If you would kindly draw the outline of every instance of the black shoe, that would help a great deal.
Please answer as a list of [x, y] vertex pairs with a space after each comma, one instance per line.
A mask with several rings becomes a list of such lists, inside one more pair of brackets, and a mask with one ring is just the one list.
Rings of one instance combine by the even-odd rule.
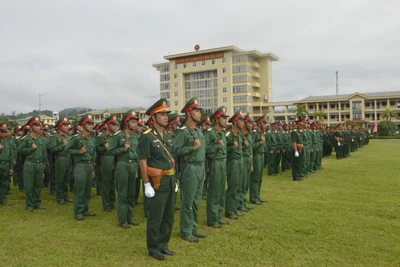
[[96, 214], [94, 213], [88, 212], [84, 212], [84, 214], [82, 215], [87, 216], [96, 216]]
[[85, 218], [83, 216], [80, 216], [76, 217], [76, 220], [83, 221]]
[[238, 216], [234, 214], [232, 215], [227, 216], [227, 218], [231, 219], [238, 220]]
[[124, 223], [120, 225], [123, 229], [127, 229], [130, 228], [130, 225], [126, 224], [128, 223]]
[[187, 241], [195, 243], [198, 243], [199, 241], [197, 238], [192, 235], [182, 235], [181, 233], [181, 238]]
[[154, 254], [150, 254], [150, 256], [158, 260], [166, 260], [165, 256], [161, 253], [156, 253]]
[[163, 250], [165, 251], [161, 251], [161, 253], [169, 256], [173, 256], [176, 255], [176, 252], [169, 250]]
[[140, 224], [140, 223], [133, 221], [127, 223], [130, 225], [137, 226]]
[[175, 210], [180, 210], [180, 207], [175, 207]]
[[261, 205], [263, 204], [259, 201], [257, 200], [253, 202], [250, 203], [257, 205]]

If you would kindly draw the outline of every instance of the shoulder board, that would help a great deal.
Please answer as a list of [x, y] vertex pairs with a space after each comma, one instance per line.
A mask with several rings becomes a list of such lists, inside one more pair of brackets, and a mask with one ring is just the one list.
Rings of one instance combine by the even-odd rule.
[[100, 134], [99, 133], [97, 137], [100, 137], [103, 133], [102, 131]]
[[183, 126], [179, 128], [182, 130], [186, 129], [186, 126]]
[[116, 135], [122, 131], [120, 130], [118, 131], [113, 135]]
[[27, 136], [28, 135], [26, 135], [22, 137], [21, 140], [25, 139]]
[[18, 140], [22, 137], [19, 136], [14, 139]]
[[149, 129], [143, 132], [143, 134], [147, 134], [153, 130], [150, 128]]
[[210, 128], [206, 131], [211, 131], [213, 129], [211, 128]]
[[229, 136], [231, 132], [229, 130], [225, 135], [227, 138]]
[[75, 134], [75, 135], [72, 136], [74, 137], [79, 136], [79, 134]]
[[293, 129], [294, 132], [297, 132], [297, 129]]

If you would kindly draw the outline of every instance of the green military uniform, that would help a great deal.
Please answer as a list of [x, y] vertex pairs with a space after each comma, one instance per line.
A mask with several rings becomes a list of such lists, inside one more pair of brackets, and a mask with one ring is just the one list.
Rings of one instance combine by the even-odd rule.
[[[292, 167], [292, 177], [293, 181], [301, 181], [301, 157], [303, 156], [303, 152], [297, 151], [299, 155], [296, 157], [297, 156], [293, 156]], [[294, 142], [296, 146], [298, 144], [303, 144], [302, 139], [302, 137], [298, 130], [294, 129], [291, 133], [291, 138], [292, 146]], [[304, 123], [300, 120], [301, 121], [296, 121], [297, 124], [301, 124]], [[294, 153], [293, 153], [294, 155], [296, 151], [294, 150], [293, 149]]]
[[22, 127], [18, 126], [14, 131], [17, 135], [15, 136], [14, 143], [14, 153], [16, 164], [15, 162], [14, 168], [14, 172], [13, 177], [17, 182], [18, 187], [20, 191], [23, 191], [24, 187], [23, 186], [23, 177], [22, 173], [23, 167], [23, 161], [21, 156], [18, 152], [17, 148], [21, 140], [21, 136], [19, 136], [17, 132], [22, 131]]
[[279, 150], [278, 152], [278, 139], [277, 134], [275, 128], [275, 123], [271, 123], [271, 131], [268, 135], [269, 137], [267, 142], [268, 144], [268, 153], [269, 151], [268, 158], [269, 156], [268, 165], [268, 175], [270, 176], [274, 176], [277, 174], [276, 171], [276, 167]]
[[[113, 149], [109, 147], [107, 153], [118, 157], [115, 174], [118, 197], [118, 223], [125, 229], [127, 224], [138, 225], [133, 219], [135, 202], [135, 191], [139, 161], [138, 152], [139, 135], [133, 132], [132, 128], [129, 136], [126, 128], [129, 120], [138, 120], [135, 110], [128, 110], [125, 114], [120, 123], [123, 131], [118, 133], [115, 137], [117, 146]], [[124, 149], [127, 142], [130, 145], [128, 149]]]
[[[207, 225], [216, 228], [220, 228], [223, 223], [222, 218], [225, 206], [226, 177], [227, 173], [226, 167], [227, 149], [226, 137], [223, 131], [219, 132], [214, 126], [205, 136], [207, 161], [209, 162], [209, 186], [207, 192]], [[221, 116], [228, 117], [225, 106], [220, 106], [211, 117], [217, 123], [217, 119]], [[223, 146], [219, 147], [219, 142], [223, 142]]]
[[[226, 199], [225, 214], [227, 218], [233, 219], [237, 219], [238, 213], [237, 209], [239, 205], [239, 199], [238, 188], [242, 181], [243, 177], [243, 136], [240, 130], [236, 133], [230, 129], [226, 134], [227, 148], [227, 184]], [[239, 109], [231, 118], [229, 122], [233, 123], [240, 119], [244, 119], [244, 117]]]
[[[195, 242], [199, 241], [194, 238], [194, 236], [204, 237], [198, 234], [198, 210], [202, 194], [205, 175], [205, 155], [206, 145], [203, 133], [198, 127], [185, 124], [177, 133], [174, 139], [174, 156], [180, 157], [181, 169], [181, 194], [182, 198], [180, 224], [180, 235], [186, 240]], [[200, 109], [198, 106], [198, 100], [195, 98], [191, 98], [184, 107], [181, 112], [187, 114], [193, 109]], [[198, 149], [194, 149], [194, 144], [195, 140], [200, 140], [200, 146]]]
[[[244, 140], [243, 145], [243, 177], [241, 182], [239, 186], [239, 199], [238, 210], [246, 212], [250, 210], [246, 202], [247, 192], [248, 194], [252, 168], [253, 170], [253, 148], [254, 142], [250, 131], [246, 133], [242, 132], [243, 140]], [[248, 112], [244, 117], [245, 126], [246, 128], [246, 123], [253, 123], [254, 121]]]
[[[211, 164], [208, 159], [206, 159], [205, 164], [206, 173], [206, 177], [204, 181], [202, 197], [202, 199], [207, 199], [207, 194], [210, 177], [210, 167], [209, 165]], [[202, 126], [207, 125], [211, 125], [210, 119], [211, 118], [207, 117], [205, 119], [201, 121], [198, 125], [201, 129], [203, 129]], [[205, 138], [209, 131], [211, 131], [211, 128], [207, 129], [209, 130], [203, 130], [203, 134]]]
[[[96, 192], [97, 197], [98, 196], [101, 196], [101, 192], [102, 184], [101, 180], [100, 163], [100, 156], [97, 152], [96, 154], [96, 158], [95, 173]], [[107, 130], [107, 125], [103, 123], [98, 126], [97, 131], [100, 132], [96, 137], [97, 137], [102, 134]]]
[[[73, 157], [75, 167], [74, 168], [74, 193], [75, 197], [74, 202], [74, 217], [78, 220], [83, 220], [85, 216], [94, 216], [95, 214], [89, 212], [89, 204], [91, 197], [91, 183], [94, 173], [95, 149], [95, 142], [91, 136], [86, 136], [82, 133], [74, 136], [67, 145], [64, 150], [64, 153]], [[79, 120], [79, 125], [84, 127], [86, 123], [93, 123], [92, 116], [91, 114], [86, 114]], [[87, 152], [79, 153], [84, 146]]]
[[[25, 158], [23, 170], [24, 187], [26, 200], [26, 209], [31, 212], [34, 209], [41, 209], [41, 190], [43, 183], [43, 179], [44, 169], [47, 164], [47, 150], [45, 141], [40, 135], [34, 136], [32, 133], [25, 136], [21, 141], [18, 147], [18, 152]], [[31, 127], [35, 125], [38, 125], [33, 127], [37, 127], [41, 126], [40, 119], [39, 117], [32, 117], [27, 124]], [[34, 149], [33, 145], [37, 146]]]
[[[150, 129], [146, 130], [142, 135], [139, 141], [138, 151], [139, 159], [147, 161], [147, 166], [164, 170], [168, 170], [168, 174], [164, 174], [161, 178], [159, 188], [155, 188], [155, 193], [153, 197], [147, 198], [148, 204], [148, 215], [146, 235], [147, 239], [147, 248], [151, 256], [161, 260], [165, 259], [161, 253], [165, 253], [169, 251], [168, 246], [174, 222], [174, 194], [176, 186], [176, 179], [174, 165], [163, 146], [167, 149], [170, 154], [173, 152], [173, 142], [171, 136], [165, 130], [162, 137], [154, 125]], [[170, 112], [166, 105], [167, 99], [160, 99], [147, 110], [146, 114], [150, 116], [157, 115], [156, 113]], [[150, 183], [154, 188], [154, 181], [150, 178]]]
[[300, 158], [300, 178], [305, 178], [308, 174], [308, 168], [310, 153], [310, 145], [309, 147], [310, 137], [308, 131], [305, 129], [299, 131], [302, 140], [303, 148]]
[[8, 140], [9, 124], [5, 123], [0, 126], [1, 135], [0, 142], [0, 206], [4, 205], [8, 205], [8, 196], [10, 185], [10, 176], [12, 172], [15, 156], [14, 155], [14, 145], [12, 141]]
[[[99, 135], [96, 139], [96, 152], [100, 157], [100, 168], [101, 186], [101, 191], [103, 210], [109, 212], [115, 208], [116, 193], [115, 192], [115, 179], [114, 175], [115, 165], [115, 156], [108, 151], [116, 148], [118, 142], [116, 139], [116, 134], [110, 136], [108, 132], [104, 133]], [[111, 115], [103, 122], [107, 125], [114, 123], [118, 123], [115, 115]], [[107, 144], [109, 145], [108, 149], [104, 146]]]
[[64, 152], [66, 146], [69, 142], [71, 138], [68, 134], [63, 132], [60, 128], [63, 125], [69, 125], [68, 119], [64, 118], [58, 120], [55, 125], [55, 128], [60, 129], [60, 133], [59, 133], [52, 137], [50, 144], [50, 152], [54, 155], [55, 159], [55, 187], [56, 199], [59, 204], [64, 204], [70, 201], [68, 195], [68, 183], [70, 176], [71, 170], [71, 157]]
[[[258, 130], [251, 132], [253, 143], [253, 171], [250, 178], [250, 202], [254, 204], [261, 205], [261, 201], [260, 194], [263, 174], [264, 160], [264, 154], [266, 143], [264, 134], [262, 128], [261, 123], [266, 123], [266, 113], [259, 117], [256, 122], [258, 126]], [[264, 137], [264, 140], [261, 138]]]

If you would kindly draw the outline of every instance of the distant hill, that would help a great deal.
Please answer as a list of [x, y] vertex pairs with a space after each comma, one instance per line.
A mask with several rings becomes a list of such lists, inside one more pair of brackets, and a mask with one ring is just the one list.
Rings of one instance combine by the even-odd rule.
[[73, 108], [67, 108], [60, 111], [59, 112], [60, 115], [63, 116], [73, 116], [78, 114], [81, 113], [87, 112], [93, 110], [93, 109], [86, 107], [75, 107]]

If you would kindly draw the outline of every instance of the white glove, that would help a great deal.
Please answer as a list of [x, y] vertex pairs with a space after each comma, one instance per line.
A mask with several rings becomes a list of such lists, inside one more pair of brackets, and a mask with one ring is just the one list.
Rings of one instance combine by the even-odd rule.
[[354, 142], [354, 139], [352, 139], [352, 142]]
[[340, 142], [338, 142], [338, 146], [340, 146]]
[[295, 157], [299, 157], [299, 154], [296, 150], [295, 155]]
[[145, 195], [146, 197], [151, 198], [155, 196], [155, 192], [153, 188], [150, 183], [146, 183], [144, 184], [145, 188]]
[[177, 192], [179, 187], [178, 188], [178, 184], [176, 182], [175, 192]]

